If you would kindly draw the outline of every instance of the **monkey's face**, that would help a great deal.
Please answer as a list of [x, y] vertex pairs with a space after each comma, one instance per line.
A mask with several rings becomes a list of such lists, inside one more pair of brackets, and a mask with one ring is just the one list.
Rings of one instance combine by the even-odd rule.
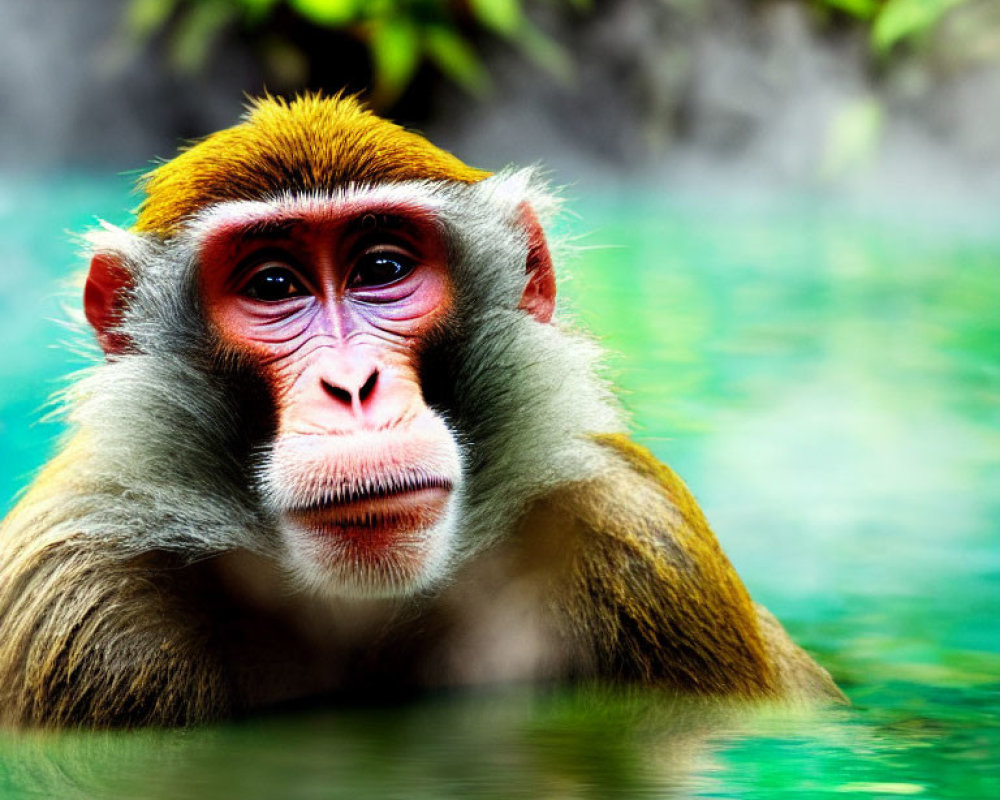
[[311, 201], [291, 203], [231, 203], [215, 209], [204, 229], [199, 257], [201, 289], [208, 320], [225, 347], [253, 365], [268, 388], [278, 428], [257, 476], [266, 508], [276, 517], [290, 567], [311, 587], [341, 595], [396, 595], [416, 592], [443, 574], [454, 548], [456, 507], [461, 483], [461, 461], [456, 439], [440, 416], [427, 406], [419, 381], [422, 347], [451, 311], [453, 294], [443, 237], [426, 211], [415, 207], [362, 201]]
[[[278, 556], [304, 588], [344, 596], [408, 596], [429, 587], [491, 541], [550, 472], [537, 470], [529, 452], [555, 452], [565, 437], [550, 423], [565, 412], [524, 415], [546, 398], [557, 337], [549, 334], [556, 284], [545, 238], [532, 207], [532, 174], [521, 172], [468, 185], [446, 181], [363, 184], [315, 192], [278, 191], [268, 200], [217, 200], [181, 222], [176, 232], [143, 234], [109, 230], [96, 241], [85, 290], [84, 309], [110, 359], [152, 376], [134, 396], [138, 408], [181, 405], [157, 427], [157, 441], [169, 449], [171, 436], [192, 436], [182, 444], [204, 454], [192, 477], [208, 496], [218, 491], [219, 510], [234, 503], [253, 529], [235, 533], [230, 514], [191, 525], [200, 547], [214, 551], [244, 547]], [[161, 375], [180, 366], [204, 379], [203, 392], [156, 393], [169, 383]], [[140, 456], [131, 467], [140, 472], [147, 463], [142, 436], [119, 446]], [[511, 379], [528, 368], [539, 374], [536, 381]], [[214, 423], [201, 412], [210, 406], [225, 417]], [[576, 372], [566, 363], [563, 384]], [[511, 473], [521, 482], [510, 491]]]

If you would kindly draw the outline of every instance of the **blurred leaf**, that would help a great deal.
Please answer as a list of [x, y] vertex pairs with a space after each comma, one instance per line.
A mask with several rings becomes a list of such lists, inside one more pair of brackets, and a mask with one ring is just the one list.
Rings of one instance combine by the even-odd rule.
[[238, 4], [242, 7], [244, 20], [251, 24], [257, 24], [267, 18], [270, 13], [281, 0], [238, 0]]
[[428, 55], [443, 73], [474, 95], [481, 97], [488, 93], [491, 88], [490, 78], [478, 56], [470, 44], [455, 31], [443, 26], [433, 26], [424, 32], [424, 44]]
[[927, 30], [939, 20], [948, 10], [967, 0], [888, 0], [875, 20], [872, 32], [872, 44], [878, 52], [885, 54], [896, 44], [902, 40]]
[[869, 20], [875, 17], [885, 0], [822, 0], [823, 5], [842, 11], [862, 20]]
[[[561, 11], [568, 7], [584, 13], [594, 10], [593, 0], [129, 0], [126, 22], [136, 39], [143, 40], [161, 30], [169, 34], [170, 59], [178, 70], [193, 72], [204, 66], [219, 29], [236, 20], [253, 39], [260, 57], [276, 80], [289, 87], [307, 78], [311, 61], [322, 57], [322, 53], [295, 47], [292, 43], [276, 44], [268, 24], [277, 7], [284, 6], [308, 26], [326, 28], [362, 38], [369, 49], [373, 74], [372, 100], [381, 107], [392, 103], [406, 90], [424, 59], [431, 61], [445, 76], [476, 96], [484, 96], [491, 88], [490, 76], [474, 44], [474, 34], [485, 31], [508, 40], [535, 64], [563, 83], [572, 80], [575, 64], [566, 49], [531, 23], [524, 12], [529, 3], [545, 4]], [[703, 0], [663, 0], [672, 3], [699, 3]], [[459, 28], [458, 18], [472, 25]]]
[[505, 37], [511, 37], [520, 32], [524, 21], [520, 0], [469, 0], [470, 9], [477, 20], [485, 27]]
[[574, 64], [571, 55], [563, 46], [540, 30], [526, 20], [517, 38], [517, 44], [532, 61], [551, 75], [562, 82], [567, 83], [571, 82], [575, 72]]
[[235, 8], [228, 3], [209, 0], [193, 5], [190, 9], [179, 21], [171, 41], [171, 55], [176, 68], [186, 72], [194, 72], [201, 68], [206, 61], [211, 46], [216, 36], [223, 26], [232, 19], [237, 12]]
[[874, 154], [880, 140], [884, 122], [884, 110], [879, 102], [872, 98], [863, 98], [852, 103], [840, 111], [834, 119], [830, 130], [821, 173], [825, 178], [836, 178], [851, 169], [869, 160]]
[[177, 0], [134, 0], [128, 8], [126, 20], [127, 29], [135, 36], [139, 38], [145, 38], [151, 35], [157, 30], [162, 28], [177, 4]]
[[358, 15], [359, 10], [364, 8], [364, 0], [319, 0], [288, 0], [289, 6], [304, 17], [317, 24], [332, 27], [341, 27], [354, 20]]
[[372, 100], [377, 107], [383, 107], [396, 100], [410, 82], [420, 62], [420, 37], [414, 23], [402, 17], [378, 22], [372, 25], [369, 42], [372, 59], [375, 83]]

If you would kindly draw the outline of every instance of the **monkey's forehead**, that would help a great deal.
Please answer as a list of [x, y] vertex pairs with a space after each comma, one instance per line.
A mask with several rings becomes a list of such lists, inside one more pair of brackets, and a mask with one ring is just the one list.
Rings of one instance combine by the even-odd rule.
[[234, 201], [258, 201], [290, 193], [329, 193], [350, 185], [370, 185], [424, 180], [475, 183], [491, 174], [471, 167], [423, 138], [373, 114], [352, 97], [323, 97], [317, 94], [298, 97], [290, 102], [280, 98], [265, 97], [254, 101], [243, 123], [208, 136], [146, 175], [140, 182], [146, 196], [140, 206], [134, 230], [168, 237], [203, 209]]
[[436, 193], [434, 184], [422, 182], [417, 184], [409, 183], [384, 184], [372, 187], [348, 187], [336, 192], [287, 193], [262, 200], [238, 200], [222, 202], [204, 208], [183, 224], [182, 239], [198, 247], [210, 239], [229, 233], [253, 232], [260, 224], [280, 224], [284, 221], [312, 224], [337, 223], [366, 215], [399, 216], [418, 224], [434, 225], [440, 222], [440, 215], [449, 205], [448, 194]]

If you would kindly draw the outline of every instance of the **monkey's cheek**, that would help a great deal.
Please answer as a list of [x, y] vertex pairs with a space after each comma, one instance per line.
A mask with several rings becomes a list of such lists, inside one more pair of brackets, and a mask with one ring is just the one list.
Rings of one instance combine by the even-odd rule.
[[291, 567], [299, 583], [308, 590], [339, 597], [395, 597], [411, 595], [430, 587], [445, 574], [454, 548], [456, 499], [450, 490], [428, 489], [405, 496], [322, 510], [284, 515], [281, 527]]

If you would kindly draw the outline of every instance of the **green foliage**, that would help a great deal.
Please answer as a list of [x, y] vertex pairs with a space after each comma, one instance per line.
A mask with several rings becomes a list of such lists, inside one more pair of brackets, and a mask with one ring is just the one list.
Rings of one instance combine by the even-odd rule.
[[958, 6], [971, 4], [976, 0], [819, 0], [819, 5], [848, 14], [871, 24], [870, 36], [873, 49], [884, 57], [899, 43], [916, 40], [932, 29], [949, 11]]
[[[178, 69], [191, 72], [202, 68], [210, 56], [213, 43], [227, 25], [239, 25], [251, 38], [258, 37], [275, 71], [289, 77], [303, 72], [311, 54], [302, 52], [292, 43], [274, 35], [270, 28], [277, 15], [288, 13], [312, 26], [340, 32], [359, 40], [368, 51], [373, 75], [370, 100], [377, 106], [388, 106], [405, 91], [422, 65], [429, 63], [473, 95], [484, 96], [492, 86], [477, 44], [484, 36], [505, 41], [557, 79], [569, 79], [572, 69], [570, 56], [559, 44], [531, 23], [525, 11], [531, 0], [294, 0], [131, 0], [126, 22], [131, 36], [140, 42], [165, 31], [170, 58]], [[583, 14], [591, 8], [590, 0], [548, 0]]]
[[443, 73], [462, 85], [472, 94], [483, 95], [489, 88], [489, 76], [474, 49], [458, 32], [446, 25], [439, 25], [428, 29], [425, 33], [424, 44], [428, 55]]
[[[327, 66], [330, 49], [316, 45], [317, 38], [302, 31], [328, 31], [334, 39], [358, 41], [369, 58], [344, 81], [369, 78], [368, 101], [382, 110], [396, 102], [413, 82], [418, 72], [427, 65], [477, 98], [489, 95], [493, 85], [481, 51], [483, 43], [505, 42], [547, 74], [567, 84], [576, 70], [571, 52], [532, 22], [529, 11], [544, 6], [571, 15], [594, 13], [598, 6], [593, 0], [130, 0], [124, 23], [132, 41], [141, 44], [155, 38], [161, 42], [174, 68], [191, 74], [205, 68], [222, 33], [237, 31], [249, 42], [266, 69], [269, 85], [279, 90], [295, 90], [308, 82], [310, 73]], [[985, 0], [803, 0], [841, 21], [852, 20], [866, 31], [873, 53], [882, 61], [908, 53], [929, 53], [930, 33], [945, 29], [945, 15], [962, 7], [971, 9]], [[832, 133], [826, 171], [835, 173], [861, 161], [864, 148], [877, 141], [881, 122], [879, 115], [861, 106], [847, 111]], [[714, 0], [660, 0], [677, 8], [707, 10]]]
[[888, 0], [875, 20], [872, 32], [872, 41], [876, 50], [881, 53], [887, 53], [896, 43], [919, 35], [932, 28], [950, 9], [970, 0]]
[[420, 64], [422, 57], [421, 35], [417, 26], [407, 19], [389, 19], [371, 24], [368, 41], [374, 72], [381, 97], [376, 98], [384, 101], [400, 94], [407, 85]]
[[127, 16], [126, 21], [128, 27], [135, 36], [147, 36], [165, 24], [171, 13], [174, 3], [169, 0], [132, 0]]
[[822, 0], [822, 4], [829, 7], [849, 14], [860, 19], [869, 20], [877, 14], [884, 0]]
[[289, 4], [296, 12], [318, 24], [333, 27], [339, 27], [354, 21], [365, 4], [353, 0], [289, 0]]
[[172, 43], [172, 58], [180, 69], [190, 72], [196, 71], [207, 59], [216, 36], [233, 19], [233, 9], [222, 2], [203, 2], [192, 8], [178, 23]]

